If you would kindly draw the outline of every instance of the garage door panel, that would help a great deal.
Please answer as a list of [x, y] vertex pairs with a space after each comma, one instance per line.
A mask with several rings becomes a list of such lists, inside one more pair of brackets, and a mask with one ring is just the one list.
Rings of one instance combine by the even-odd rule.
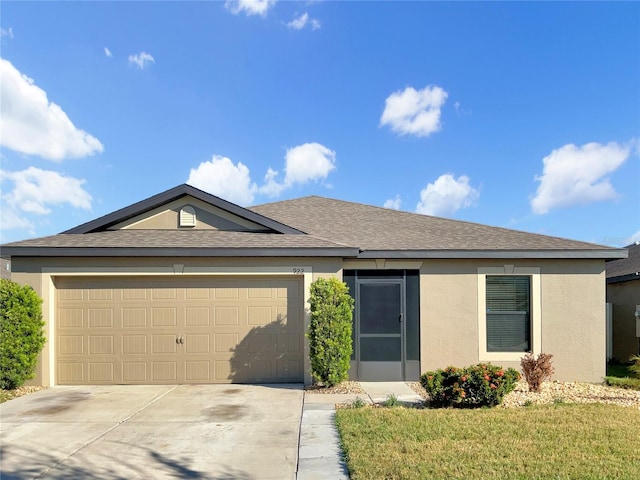
[[163, 382], [170, 383], [177, 383], [178, 379], [177, 374], [178, 369], [176, 361], [153, 361], [152, 364], [152, 382], [163, 383]]
[[210, 317], [211, 309], [207, 306], [202, 307], [186, 307], [186, 313], [185, 324], [187, 327], [208, 326], [210, 325]]
[[220, 326], [227, 325], [239, 325], [240, 312], [240, 308], [237, 306], [223, 306], [219, 307], [214, 307], [214, 318], [215, 324]]
[[153, 334], [152, 337], [152, 354], [173, 354], [177, 352], [178, 343], [177, 342], [177, 336], [174, 334]]
[[122, 379], [123, 383], [132, 383], [137, 384], [150, 383], [151, 380], [148, 375], [148, 362], [142, 361], [122, 362]]
[[143, 307], [137, 307], [132, 308], [121, 308], [122, 328], [143, 328], [147, 326], [147, 308]]
[[114, 383], [205, 383], [302, 381], [303, 309], [301, 279], [263, 278], [217, 278], [168, 279], [118, 278], [84, 280], [79, 278], [54, 279], [57, 289], [57, 376], [59, 384]]
[[88, 338], [89, 342], [88, 355], [114, 355], [114, 340], [113, 336], [109, 335], [102, 335], [98, 336], [94, 335], [89, 335]]
[[84, 310], [81, 308], [59, 308], [57, 317], [58, 323], [58, 328], [63, 329], [80, 327], [84, 327]]
[[122, 335], [122, 355], [145, 355], [149, 353], [148, 346], [148, 339], [146, 334], [135, 334], [131, 335]]
[[78, 384], [83, 384], [87, 383], [84, 373], [84, 370], [87, 365], [81, 362], [65, 362], [59, 360], [57, 366], [58, 372], [58, 383], [71, 385]]
[[113, 328], [114, 324], [114, 313], [112, 308], [102, 308], [96, 309], [91, 307], [88, 311], [88, 326], [91, 328]]
[[115, 379], [114, 374], [114, 364], [111, 362], [90, 362], [88, 365], [88, 377], [89, 383], [107, 383], [109, 384], [114, 383]]

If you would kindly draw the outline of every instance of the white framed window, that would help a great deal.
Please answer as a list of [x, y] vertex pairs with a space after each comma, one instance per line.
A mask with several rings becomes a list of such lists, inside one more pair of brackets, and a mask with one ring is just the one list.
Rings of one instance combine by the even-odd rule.
[[479, 332], [479, 353], [480, 361], [519, 361], [526, 352], [537, 354], [541, 352], [541, 312], [540, 267], [516, 267], [511, 264], [500, 267], [478, 267], [478, 310]]

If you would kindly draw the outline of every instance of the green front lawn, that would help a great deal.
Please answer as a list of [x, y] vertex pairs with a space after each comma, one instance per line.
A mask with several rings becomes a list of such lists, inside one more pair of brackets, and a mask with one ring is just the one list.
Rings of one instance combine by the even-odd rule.
[[352, 479], [489, 479], [493, 478], [524, 479], [640, 479], [640, 409], [599, 404], [558, 404], [510, 409], [496, 408], [479, 410], [382, 408], [339, 409], [336, 419]]

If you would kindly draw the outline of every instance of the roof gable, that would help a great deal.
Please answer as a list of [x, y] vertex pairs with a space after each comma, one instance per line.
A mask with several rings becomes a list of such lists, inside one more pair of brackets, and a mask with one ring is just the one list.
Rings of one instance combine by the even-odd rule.
[[168, 225], [166, 217], [158, 223], [158, 216], [179, 214], [180, 206], [195, 204], [204, 215], [206, 220], [205, 225], [215, 229], [237, 231], [259, 231], [273, 233], [302, 234], [298, 230], [227, 201], [186, 184], [182, 184], [176, 187], [61, 233], [68, 234], [81, 234], [120, 229], [154, 229], [159, 225]]

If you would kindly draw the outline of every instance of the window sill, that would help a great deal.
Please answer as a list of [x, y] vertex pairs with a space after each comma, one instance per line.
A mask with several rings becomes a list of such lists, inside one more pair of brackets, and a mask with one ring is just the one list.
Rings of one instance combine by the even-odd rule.
[[507, 361], [514, 362], [519, 362], [528, 352], [481, 352], [479, 357], [481, 362], [503, 362]]

